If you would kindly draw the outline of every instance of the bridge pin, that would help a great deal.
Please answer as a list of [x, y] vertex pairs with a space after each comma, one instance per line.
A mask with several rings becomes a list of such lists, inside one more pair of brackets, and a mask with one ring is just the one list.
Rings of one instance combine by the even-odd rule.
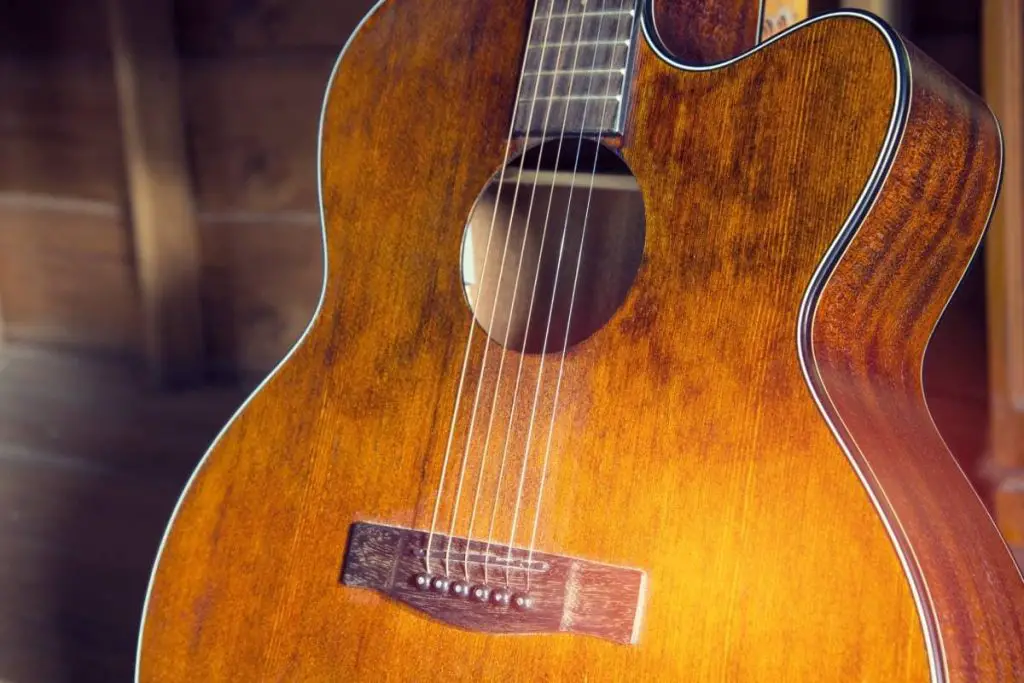
[[526, 594], [516, 594], [513, 599], [513, 603], [516, 608], [523, 611], [531, 609], [534, 605], [534, 601], [532, 597]]
[[435, 592], [444, 593], [448, 592], [451, 583], [448, 578], [439, 576], [432, 578], [431, 587]]
[[490, 595], [490, 589], [486, 586], [482, 585], [478, 585], [472, 589], [472, 598], [480, 602], [487, 602]]
[[505, 589], [498, 589], [492, 592], [491, 599], [496, 605], [503, 606], [509, 606], [511, 599], [511, 593]]
[[414, 575], [413, 582], [418, 589], [425, 591], [430, 589], [433, 577], [429, 574], [423, 573]]
[[462, 598], [466, 598], [470, 596], [470, 586], [466, 582], [460, 581], [454, 581], [451, 586], [451, 592], [456, 596]]

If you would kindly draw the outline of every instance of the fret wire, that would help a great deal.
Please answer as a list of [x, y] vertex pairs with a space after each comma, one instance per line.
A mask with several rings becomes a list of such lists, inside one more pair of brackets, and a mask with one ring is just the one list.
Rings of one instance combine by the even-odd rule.
[[532, 99], [541, 100], [571, 100], [575, 101], [596, 100], [617, 100], [621, 99], [621, 95], [569, 95], [565, 96], [538, 96]]
[[629, 46], [632, 41], [628, 39], [624, 40], [620, 39], [619, 40], [567, 42], [555, 43], [547, 43], [531, 44], [527, 46], [527, 49], [544, 48], [552, 47], [553, 48], [569, 47], [574, 46], [580, 47], [601, 46], [607, 46], [611, 45], [618, 46]]
[[542, 76], [570, 75], [574, 73], [578, 75], [583, 74], [611, 74], [626, 75], [626, 68], [620, 68], [618, 69], [577, 69], [574, 71], [567, 69], [546, 70], [536, 71], [527, 71], [523, 72], [523, 77], [538, 76]]
[[568, 96], [579, 97], [587, 94], [592, 91], [595, 93], [608, 92], [612, 94], [619, 92], [626, 77], [620, 73], [603, 74], [579, 75], [574, 79], [567, 76], [536, 76], [528, 75], [524, 76], [524, 83], [531, 84], [540, 81], [541, 95]]
[[[543, 104], [538, 109], [543, 117], [545, 111], [555, 111], [552, 117], [562, 120], [563, 110], [567, 115], [565, 130], [582, 131], [604, 131], [617, 129], [625, 98], [630, 60], [637, 31], [635, 20], [638, 15], [635, 0], [610, 0], [599, 10], [584, 0], [535, 0], [545, 12], [535, 14], [530, 24], [520, 76], [542, 84], [548, 93], [537, 95], [536, 100]], [[521, 133], [528, 131], [546, 135], [557, 131], [555, 127], [545, 125], [519, 111], [515, 129]], [[557, 42], [543, 42], [548, 35], [539, 33], [546, 23], [550, 31], [567, 25], [572, 34], [580, 33], [575, 40], [562, 39]], [[608, 84], [600, 88], [617, 95], [583, 95], [593, 83]], [[571, 59], [575, 53], [586, 67], [571, 69], [556, 53]], [[612, 102], [611, 107], [584, 109], [587, 102]], [[526, 98], [519, 98], [520, 106]]]
[[628, 15], [632, 16], [634, 12], [633, 8], [628, 10], [611, 10], [588, 12], [555, 14], [549, 17], [534, 17], [531, 23], [534, 23], [541, 18], [554, 20], [559, 19], [584, 18], [588, 19], [592, 17], [597, 18], [604, 16], [617, 16]]
[[[578, 37], [572, 38], [572, 42], [587, 40], [624, 40], [630, 38], [632, 34], [630, 27], [631, 22], [624, 19], [612, 20], [597, 18], [597, 20], [592, 20], [586, 17], [553, 18], [549, 24], [551, 32], [559, 29], [563, 24], [567, 26], [569, 32]], [[545, 23], [538, 22], [533, 24], [529, 34], [529, 42], [537, 42], [545, 40]]]

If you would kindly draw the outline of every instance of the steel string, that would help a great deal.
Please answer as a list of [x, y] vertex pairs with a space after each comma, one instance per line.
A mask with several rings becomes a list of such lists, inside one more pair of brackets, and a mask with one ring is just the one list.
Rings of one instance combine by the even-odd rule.
[[[450, 565], [452, 542], [454, 537], [472, 439], [484, 383], [488, 353], [490, 345], [485, 342], [470, 420], [465, 440], [464, 449], [452, 511], [444, 558], [445, 577], [451, 575]], [[525, 156], [521, 156], [505, 242], [491, 313], [491, 330], [497, 311], [497, 303], [500, 292], [500, 284], [504, 269], [508, 245], [525, 164]], [[550, 42], [551, 20], [554, 15], [555, 1], [551, 0], [546, 23], [545, 34], [538, 63], [542, 66]], [[540, 78], [538, 77], [535, 84], [526, 134], [528, 143], [529, 130], [532, 125], [536, 102], [540, 88]], [[554, 94], [554, 82], [553, 82], [541, 130], [546, 130], [551, 112], [551, 98]], [[555, 59], [556, 63], [560, 60], [567, 22], [563, 21], [562, 28]], [[528, 228], [535, 198], [537, 184], [535, 179], [530, 195], [527, 219]], [[467, 556], [471, 540], [470, 535], [466, 535], [465, 548]], [[531, 20], [529, 37], [527, 43], [528, 52], [534, 26]], [[499, 208], [500, 186], [495, 201], [495, 211]], [[526, 244], [526, 235], [524, 234], [520, 265]], [[463, 566], [468, 581], [468, 563]], [[523, 73], [528, 72], [525, 67], [527, 62], [524, 57], [523, 66]], [[484, 280], [481, 276], [480, 287], [482, 292]], [[518, 273], [521, 268], [517, 268], [517, 276], [516, 285], [518, 285]], [[509, 322], [511, 322], [512, 308], [509, 312]]]
[[[511, 569], [511, 560], [521, 508], [529, 460], [530, 448], [536, 415], [537, 402], [539, 395], [552, 314], [554, 307], [554, 298], [565, 244], [568, 222], [568, 213], [571, 207], [571, 196], [577, 170], [581, 148], [577, 146], [577, 152], [570, 191], [566, 220], [560, 244], [559, 256], [556, 266], [552, 297], [541, 355], [532, 411], [525, 441], [524, 453], [520, 470], [516, 501], [514, 507], [506, 558], [507, 564]], [[515, 395], [513, 399], [513, 408], [518, 401], [518, 391], [520, 384], [524, 357], [521, 356], [517, 378]], [[590, 96], [593, 80], [588, 81], [588, 93], [584, 101], [583, 128], [586, 124], [586, 112], [589, 106]], [[579, 44], [570, 76], [570, 94], [578, 63], [579, 53]], [[531, 299], [531, 315], [541, 263], [538, 261]], [[559, 139], [559, 152], [564, 144], [568, 106]], [[549, 196], [548, 213], [549, 219], [554, 193], [553, 189]], [[599, 49], [594, 51], [592, 68], [596, 67]], [[599, 17], [598, 36], [602, 27], [604, 14]], [[510, 586], [510, 574], [506, 571], [506, 587]], [[514, 418], [514, 413], [509, 419], [509, 432]], [[581, 21], [580, 29], [581, 35], [585, 17]], [[527, 574], [527, 590], [529, 590], [529, 574]], [[605, 0], [601, 0], [603, 9]], [[509, 442], [506, 438], [506, 449]]]
[[[535, 548], [541, 505], [550, 457], [552, 440], [572, 316], [578, 284], [587, 225], [589, 220], [595, 178], [600, 148], [600, 139], [596, 143], [588, 193], [570, 299], [569, 309], [567, 313], [558, 373], [553, 399], [551, 417], [542, 465], [526, 566], [530, 566]], [[552, 294], [546, 326], [524, 457], [524, 462], [520, 480], [520, 497], [525, 481], [526, 461], [532, 441], [532, 434], [536, 418], [543, 373], [554, 310], [555, 294], [564, 254], [573, 194], [582, 148], [582, 144], [578, 149], [566, 207], [566, 214], [556, 267]], [[599, 120], [603, 123], [609, 98], [605, 97], [602, 101], [602, 115]], [[628, 35], [632, 36], [635, 13], [635, 9], [630, 15]], [[609, 78], [606, 95], [610, 95], [613, 80]], [[530, 589], [530, 574], [526, 573], [526, 591]], [[620, 19], [616, 18], [615, 27], [617, 33]], [[510, 539], [509, 548], [510, 558], [513, 538]], [[584, 106], [585, 111], [590, 102], [588, 97]], [[517, 509], [520, 504], [517, 497]]]
[[[471, 352], [473, 335], [476, 324], [475, 311], [478, 307], [483, 289], [481, 285], [471, 312], [466, 345], [462, 365], [441, 471], [424, 558], [425, 571], [428, 576], [431, 572], [430, 562], [432, 545], [445, 484], [452, 446]], [[489, 260], [491, 242], [496, 224], [500, 197], [509, 160], [526, 69], [523, 67], [518, 84], [512, 116], [499, 177], [499, 183], [485, 247], [485, 256], [480, 275], [480, 283], [484, 281]], [[532, 30], [537, 17], [538, 0], [534, 6], [530, 23], [530, 32], [527, 39], [527, 50], [532, 38]], [[539, 83], [538, 78], [530, 104], [530, 120], [532, 121]], [[547, 19], [547, 29], [549, 29], [553, 13], [550, 8]], [[529, 130], [525, 132], [524, 146], [529, 143]], [[524, 161], [520, 160], [519, 173], [521, 178]], [[542, 47], [541, 60], [547, 47]], [[517, 179], [516, 193], [520, 184]]]

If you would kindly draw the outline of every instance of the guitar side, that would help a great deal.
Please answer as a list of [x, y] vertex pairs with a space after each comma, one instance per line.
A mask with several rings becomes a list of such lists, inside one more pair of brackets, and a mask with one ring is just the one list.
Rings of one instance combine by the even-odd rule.
[[996, 203], [1003, 165], [1003, 143], [997, 120], [984, 104], [914, 46], [907, 45], [907, 70], [911, 74], [907, 119], [897, 155], [878, 196], [857, 232], [838, 239], [849, 243], [826, 259], [807, 300], [808, 334], [801, 339], [809, 377], [827, 415], [887, 524], [907, 569], [923, 616], [937, 678], [952, 681], [1019, 680], [1024, 677], [1024, 586], [1018, 566], [976, 492], [944, 442], [929, 412], [924, 390], [923, 361], [933, 330], [981, 241]]
[[[873, 20], [851, 13], [808, 23], [735, 60], [705, 70], [676, 66], [649, 32], [636, 58], [628, 123], [621, 150], [645, 197], [647, 233], [643, 265], [623, 306], [605, 328], [569, 351], [564, 392], [545, 504], [554, 513], [536, 543], [544, 552], [644, 570], [642, 618], [634, 644], [562, 633], [499, 637], [439, 623], [378, 592], [341, 583], [352, 523], [384, 523], [411, 529], [428, 528], [468, 313], [457, 263], [462, 231], [478, 193], [502, 162], [529, 4], [452, 0], [450, 17], [425, 0], [389, 0], [369, 15], [338, 61], [324, 107], [320, 160], [327, 277], [317, 313], [303, 339], [219, 436], [197, 469], [170, 523], [151, 581], [140, 639], [137, 680], [471, 680], [815, 680], [962, 681], [1016, 680], [1021, 674], [1021, 579], [993, 525], [930, 422], [920, 385], [920, 365], [931, 329], [981, 237], [995, 196], [1001, 143], [990, 113]], [[468, 367], [491, 381], [474, 347]], [[958, 172], [965, 192], [940, 180]]]

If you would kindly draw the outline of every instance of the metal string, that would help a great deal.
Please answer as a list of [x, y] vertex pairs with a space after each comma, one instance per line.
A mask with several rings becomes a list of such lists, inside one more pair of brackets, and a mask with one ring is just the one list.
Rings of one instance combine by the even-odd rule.
[[[543, 460], [526, 566], [530, 566], [534, 552], [542, 499], [550, 454], [556, 413], [569, 337], [570, 326], [577, 290], [585, 237], [590, 212], [600, 146], [599, 138], [596, 144], [578, 252], [565, 328], [546, 444]], [[555, 302], [555, 292], [562, 263], [568, 228], [572, 196], [582, 148], [582, 144], [577, 149], [576, 161], [567, 201], [565, 222], [555, 271], [554, 284], [546, 327], [526, 445], [520, 483], [520, 497], [522, 492], [527, 460], [537, 411], [541, 384]], [[603, 122], [608, 102], [608, 96], [602, 99], [602, 115], [599, 121]], [[628, 35], [632, 36], [632, 31], [635, 15], [635, 10], [629, 14], [630, 18]], [[609, 78], [605, 96], [610, 95], [613, 80]], [[527, 592], [530, 587], [530, 572], [525, 577]], [[508, 559], [511, 560], [512, 538], [510, 538]], [[620, 20], [616, 18], [615, 22], [616, 34]], [[589, 96], [584, 106], [584, 112], [589, 103]], [[521, 503], [517, 497], [516, 509]], [[516, 530], [513, 525], [512, 537]]]
[[[476, 324], [475, 313], [483, 291], [482, 285], [478, 292], [470, 317], [469, 329], [449, 432], [429, 531], [424, 555], [425, 573], [430, 574], [431, 550], [450, 457], [471, 351], [473, 334]], [[504, 159], [501, 166], [498, 188], [484, 252], [485, 256], [480, 275], [480, 283], [484, 281], [489, 260], [490, 246], [498, 214], [499, 202], [512, 145], [523, 82], [525, 78], [526, 68], [521, 73], [517, 89], [511, 122], [505, 146]], [[532, 36], [532, 29], [537, 17], [540, 0], [535, 3], [531, 18], [527, 46]], [[532, 120], [539, 82], [538, 78], [530, 105], [530, 120]], [[530, 130], [526, 130], [524, 145], [528, 144]], [[519, 172], [521, 178], [524, 161], [520, 161]], [[547, 28], [550, 28], [551, 10], [549, 10]], [[520, 185], [517, 179], [516, 193]], [[544, 46], [541, 56], [542, 61], [544, 50]]]
[[[474, 429], [481, 396], [488, 352], [490, 345], [485, 346], [470, 423], [466, 439], [456, 495], [445, 554], [445, 566], [446, 576], [449, 572], [450, 554], [458, 512], [471, 443], [471, 437]], [[529, 228], [532, 217], [538, 183], [536, 174], [530, 194], [520, 255], [513, 287], [513, 298], [509, 308], [506, 326], [505, 343], [502, 347], [498, 376], [495, 383], [491, 417], [493, 418], [493, 404], [496, 402], [512, 318], [518, 291], [518, 285], [527, 244]], [[475, 496], [470, 529], [466, 532], [464, 574], [467, 581], [470, 580], [468, 559], [472, 528], [478, 499]], [[546, 133], [549, 123], [557, 79], [553, 78], [548, 97], [548, 101], [541, 130]], [[491, 330], [497, 311], [497, 302], [499, 297], [501, 276], [504, 270], [505, 253], [502, 255], [502, 265], [495, 291], [491, 314]], [[565, 44], [566, 29], [569, 23], [563, 19], [561, 33], [558, 40], [558, 48], [555, 59], [556, 69], [561, 59], [562, 48]], [[516, 200], [514, 196], [508, 223], [505, 244], [507, 248], [515, 217], [515, 208]], [[544, 45], [548, 44], [548, 37], [555, 4], [552, 0], [549, 12]], [[478, 497], [481, 486], [485, 462], [482, 460], [478, 474], [476, 492]], [[542, 250], [548, 226], [547, 220], [545, 220], [540, 242]], [[542, 70], [545, 47], [543, 46], [537, 71]], [[490, 441], [490, 427], [494, 420], [489, 418], [487, 435], [484, 441]], [[523, 162], [521, 161], [516, 190], [522, 177]], [[538, 155], [536, 172], [540, 172], [541, 156]], [[538, 75], [535, 91], [539, 89], [540, 78]], [[486, 458], [487, 444], [482, 457]], [[550, 200], [547, 211], [550, 217]], [[485, 576], [488, 564], [484, 563]], [[529, 124], [532, 125], [532, 110]], [[528, 316], [527, 329], [530, 322]], [[568, 105], [565, 112], [567, 117]]]
[[[528, 234], [538, 182], [536, 177], [531, 194], [530, 203], [525, 221], [524, 235], [513, 290], [513, 295], [504, 337], [488, 423], [477, 479], [474, 501], [471, 513], [467, 539], [471, 539], [478, 509], [487, 456], [489, 452], [499, 394], [499, 390], [505, 362], [511, 328], [511, 322], [519, 289], [518, 285], [524, 260]], [[538, 259], [523, 338], [524, 345], [528, 337], [533, 308], [533, 297], [538, 283], [540, 263], [549, 223], [554, 192], [552, 187], [549, 197], [539, 248], [540, 255]], [[488, 558], [493, 538], [493, 532], [496, 516], [496, 511], [507, 461], [508, 432], [506, 432], [505, 446], [499, 468], [495, 497], [493, 503], [487, 543], [483, 555]], [[570, 95], [578, 59], [586, 13], [585, 9], [579, 16], [580, 24], [575, 44], [576, 48], [568, 86]], [[554, 97], [561, 54], [561, 46], [555, 60], [548, 108], [543, 128], [546, 133], [550, 116], [551, 104]], [[555, 168], [557, 168], [560, 158], [563, 141], [571, 102], [567, 102], [563, 115], [559, 144], [556, 150]], [[518, 389], [522, 368], [522, 356], [513, 396], [512, 415], [515, 410], [515, 398], [518, 394]], [[565, 43], [565, 33], [568, 23], [569, 14], [563, 14], [562, 35], [559, 40], [560, 46]], [[464, 565], [466, 580], [470, 580], [468, 559], [469, 555], [469, 542], [467, 540]], [[485, 585], [489, 582], [489, 563], [484, 562], [483, 567]], [[542, 60], [537, 69], [539, 82], [543, 66]], [[537, 169], [539, 173], [542, 160], [538, 154]], [[513, 213], [509, 223], [509, 229], [511, 233]], [[506, 566], [506, 579], [508, 570]]]
[[[515, 532], [518, 525], [529, 452], [529, 443], [532, 435], [533, 417], [526, 438], [526, 449], [524, 453], [519, 479], [516, 501], [513, 511], [510, 536], [507, 550], [505, 580], [506, 588], [510, 585], [512, 560]], [[508, 436], [511, 432], [517, 406], [524, 365], [525, 354], [521, 354], [514, 389], [512, 408], [510, 413], [502, 461], [504, 467], [510, 442]], [[532, 317], [542, 258], [541, 255], [536, 267], [527, 320], [527, 330]], [[569, 103], [567, 104], [558, 141], [558, 155], [560, 155], [564, 142], [568, 117]], [[578, 40], [573, 63], [570, 73], [569, 91], [570, 95], [579, 60], [580, 40]], [[545, 220], [545, 234], [548, 226], [554, 195], [554, 188], [552, 187], [549, 198]], [[587, 13], [585, 9], [580, 14], [580, 39], [582, 35]], [[593, 83], [592, 79], [588, 84], [588, 95], [584, 102], [584, 112], [583, 125], [586, 123], [585, 113], [589, 102], [589, 91]], [[547, 332], [541, 357], [541, 368], [543, 368], [543, 357], [547, 344]], [[598, 52], [595, 48], [593, 60], [596, 65]], [[564, 249], [565, 236], [563, 232], [561, 248]], [[577, 148], [576, 166], [578, 166], [579, 148]], [[495, 514], [492, 510], [492, 533]], [[558, 271], [556, 267], [555, 282], [557, 286]], [[491, 536], [489, 532], [488, 551], [491, 541]], [[536, 413], [536, 398], [533, 412]], [[495, 501], [495, 511], [497, 507], [497, 495]], [[557, 171], [558, 160], [556, 159], [555, 166]], [[540, 386], [538, 382], [537, 391], [539, 392]]]

